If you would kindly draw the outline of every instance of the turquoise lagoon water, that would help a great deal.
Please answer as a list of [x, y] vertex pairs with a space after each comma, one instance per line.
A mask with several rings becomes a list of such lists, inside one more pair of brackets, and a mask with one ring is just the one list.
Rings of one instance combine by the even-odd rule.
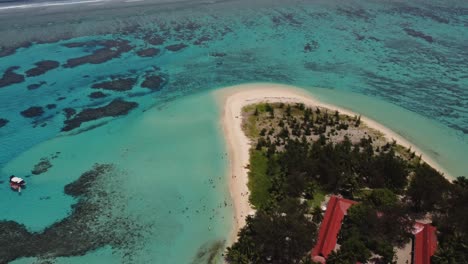
[[[26, 177], [29, 186], [21, 195], [11, 192], [4, 182], [0, 188], [0, 219], [13, 220], [26, 225], [29, 230], [38, 232], [69, 215], [75, 200], [63, 193], [63, 188], [97, 163], [112, 163], [117, 167], [116, 182], [125, 183], [114, 187], [124, 197], [115, 201], [125, 211], [116, 211], [111, 217], [129, 217], [145, 227], [142, 243], [132, 254], [132, 260], [126, 259], [124, 250], [107, 246], [80, 256], [55, 258], [56, 263], [113, 263], [125, 261], [135, 263], [207, 263], [207, 256], [199, 253], [227, 239], [232, 225], [232, 214], [225, 175], [227, 165], [217, 106], [210, 92], [225, 86], [251, 82], [274, 82], [300, 86], [323, 101], [345, 107], [377, 120], [410, 140], [455, 176], [467, 175], [466, 155], [468, 148], [468, 49], [467, 42], [468, 5], [462, 1], [432, 1], [405, 3], [369, 1], [347, 2], [291, 1], [287, 3], [268, 1], [227, 1], [199, 4], [195, 2], [176, 4], [170, 7], [144, 2], [130, 6], [83, 11], [75, 17], [66, 17], [56, 10], [46, 15], [28, 10], [21, 11], [31, 18], [26, 20], [0, 13], [1, 45], [9, 45], [16, 40], [48, 41], [17, 49], [14, 54], [0, 58], [0, 73], [13, 66], [19, 66], [15, 73], [22, 74], [40, 60], [54, 60], [63, 65], [68, 59], [87, 55], [100, 47], [94, 45], [68, 49], [64, 43], [114, 39], [127, 39], [133, 50], [102, 64], [87, 64], [72, 68], [60, 67], [37, 77], [27, 77], [24, 82], [0, 88], [0, 117], [10, 121], [0, 129], [0, 178], [6, 181], [11, 173]], [[91, 122], [76, 132], [60, 133], [65, 117], [62, 109], [70, 107], [77, 110], [104, 105], [117, 98], [137, 102], [140, 106], [124, 117]], [[104, 91], [109, 97], [90, 100], [91, 84], [119, 75], [139, 78], [133, 90], [121, 92]], [[152, 92], [139, 86], [148, 72], [162, 75], [168, 81], [161, 90]], [[51, 160], [53, 167], [42, 175], [31, 175], [30, 170], [43, 157], [50, 157], [58, 153], [58, 157]], [[57, 104], [35, 119], [24, 118], [19, 113], [31, 106], [43, 106]], [[136, 51], [149, 47], [160, 48], [161, 54], [150, 58], [138, 57]], [[143, 40], [147, 34], [162, 36], [164, 44], [152, 45]], [[165, 50], [165, 46], [184, 42], [188, 47], [176, 52]], [[28, 90], [27, 85], [45, 82], [39, 89]], [[34, 263], [35, 258], [22, 258], [15, 263]]]
[[[115, 187], [125, 198], [126, 213], [147, 226], [143, 238], [146, 247], [135, 253], [134, 261], [138, 263], [191, 263], [201, 247], [226, 239], [232, 223], [231, 203], [225, 179], [226, 171], [226, 160], [218, 118], [218, 109], [211, 95], [206, 93], [201, 95], [185, 97], [163, 108], [153, 108], [143, 113], [139, 111], [94, 130], [74, 136], [58, 137], [35, 146], [4, 167], [2, 171], [5, 174], [29, 175], [32, 167], [41, 157], [60, 152], [60, 156], [52, 161], [53, 167], [45, 174], [28, 178], [28, 188], [19, 195], [10, 191], [7, 185], [2, 186], [2, 217], [23, 223], [32, 231], [40, 231], [57, 220], [66, 217], [70, 210], [70, 206], [74, 201], [63, 193], [63, 186], [79, 177], [81, 173], [90, 169], [94, 163], [113, 163], [122, 172], [113, 176], [124, 178], [111, 180], [125, 183]], [[101, 260], [103, 255], [108, 262], [106, 251], [85, 258]], [[188, 135], [197, 135], [196, 140]], [[65, 259], [63, 263], [69, 263], [69, 259]], [[40, 199], [46, 195], [49, 199]]]

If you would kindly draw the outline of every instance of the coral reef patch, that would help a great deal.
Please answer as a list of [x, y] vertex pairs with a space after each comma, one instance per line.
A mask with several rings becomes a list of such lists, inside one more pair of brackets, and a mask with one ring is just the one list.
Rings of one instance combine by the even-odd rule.
[[146, 48], [148, 49], [143, 49], [136, 52], [137, 55], [141, 57], [152, 57], [156, 56], [160, 53], [160, 49], [154, 48]]
[[194, 259], [191, 263], [192, 264], [213, 264], [217, 263], [220, 258], [223, 251], [224, 250], [225, 242], [224, 240], [218, 240], [213, 242], [209, 242], [201, 246], [198, 251]]
[[170, 51], [177, 52], [175, 51], [179, 51], [189, 46], [183, 43], [178, 43], [180, 44], [175, 44], [167, 46], [164, 48]]
[[345, 16], [350, 19], [355, 20], [363, 20], [368, 22], [369, 21], [375, 18], [375, 15], [374, 15], [362, 8], [338, 8], [337, 11], [338, 14]]
[[163, 37], [159, 35], [153, 35], [147, 34], [143, 39], [148, 43], [152, 45], [160, 45], [164, 43], [165, 41]]
[[76, 114], [76, 110], [72, 108], [64, 108], [63, 110], [66, 118], [67, 120], [71, 118], [72, 116]]
[[31, 77], [41, 75], [60, 66], [59, 62], [50, 60], [45, 60], [43, 61], [42, 61], [35, 63], [36, 67], [32, 68], [27, 71], [26, 72], [27, 77]]
[[5, 87], [10, 85], [24, 82], [25, 78], [23, 75], [15, 73], [14, 71], [20, 68], [18, 66], [14, 66], [9, 68], [8, 68], [0, 79], [0, 88]]
[[[28, 231], [24, 225], [11, 221], [0, 221], [0, 243], [3, 247], [0, 251], [0, 263], [6, 263], [22, 257], [35, 257], [52, 261], [57, 257], [78, 256], [105, 246], [109, 246], [116, 250], [124, 251], [123, 263], [131, 263], [132, 254], [139, 248], [139, 244], [146, 228], [139, 224], [126, 210], [126, 198], [117, 190], [120, 184], [117, 170], [111, 164], [96, 164], [92, 169], [84, 173], [75, 181], [63, 187], [66, 194], [77, 198], [77, 203], [72, 206], [70, 215], [46, 228], [41, 232], [34, 233]], [[119, 215], [114, 214], [119, 211]]]
[[307, 52], [312, 52], [318, 49], [319, 47], [319, 43], [316, 41], [312, 41], [307, 43], [306, 43], [304, 47], [304, 52], [309, 53]]
[[6, 46], [0, 47], [0, 57], [4, 57], [9, 56], [15, 54], [18, 49], [21, 48], [27, 48], [31, 46], [32, 44], [31, 42], [27, 41], [26, 42], [18, 43], [17, 45], [13, 46]]
[[0, 128], [1, 128], [7, 125], [9, 121], [9, 120], [2, 118], [0, 118]]
[[399, 12], [397, 13], [407, 14], [418, 17], [430, 19], [439, 23], [447, 24], [450, 22], [448, 18], [443, 17], [439, 14], [435, 14], [438, 12], [436, 10], [424, 9], [408, 5], [406, 3], [402, 2], [401, 2], [399, 7], [394, 8], [392, 11]]
[[432, 37], [423, 33], [424, 32], [417, 31], [413, 29], [409, 28], [404, 28], [404, 32], [405, 31], [407, 35], [414, 37], [423, 39], [424, 40], [429, 43], [433, 43], [433, 41], [434, 41]]
[[135, 78], [117, 78], [110, 81], [107, 81], [93, 84], [92, 87], [94, 89], [101, 89], [117, 91], [124, 91], [131, 90], [133, 86], [136, 83], [137, 79]]
[[28, 85], [27, 88], [29, 90], [33, 90], [37, 89], [46, 84], [46, 82], [45, 81], [41, 81], [41, 82], [33, 84]]
[[207, 35], [204, 35], [202, 36], [193, 42], [193, 44], [199, 46], [205, 44], [205, 43], [210, 41], [212, 40], [211, 36]]
[[15, 54], [16, 52], [16, 48], [14, 47], [2, 47], [2, 49], [0, 49], [0, 57], [4, 57]]
[[162, 89], [166, 82], [165, 78], [159, 75], [147, 75], [146, 77], [145, 75], [145, 80], [142, 82], [141, 87], [149, 89], [153, 91], [158, 91]]
[[47, 172], [52, 166], [52, 165], [48, 158], [41, 158], [41, 159], [34, 167], [31, 172], [32, 174], [37, 175]]
[[213, 52], [209, 54], [211, 55], [209, 56], [216, 57], [225, 57], [227, 54], [223, 52]]
[[77, 66], [89, 63], [90, 64], [100, 64], [119, 57], [124, 53], [130, 51], [132, 47], [127, 40], [118, 39], [120, 40], [109, 40], [96, 42], [96, 41], [86, 43], [72, 43], [64, 44], [65, 46], [70, 48], [81, 47], [85, 47], [98, 45], [104, 47], [94, 51], [92, 54], [76, 58], [69, 59], [63, 67], [70, 68], [77, 67]]
[[24, 117], [29, 118], [32, 118], [40, 116], [44, 113], [43, 107], [37, 106], [33, 106], [19, 113]]
[[109, 95], [102, 92], [98, 91], [97, 92], [93, 92], [88, 95], [88, 97], [94, 99], [103, 98], [108, 96]]
[[138, 106], [138, 103], [134, 102], [128, 102], [121, 99], [115, 99], [110, 103], [102, 107], [85, 109], [80, 112], [74, 116], [70, 115], [70, 117], [65, 120], [64, 125], [65, 125], [62, 129], [62, 131], [69, 131], [74, 129], [80, 127], [82, 123], [106, 117], [113, 117], [125, 115]]
[[50, 109], [54, 109], [58, 106], [55, 104], [47, 104], [46, 107], [47, 109], [52, 110]]

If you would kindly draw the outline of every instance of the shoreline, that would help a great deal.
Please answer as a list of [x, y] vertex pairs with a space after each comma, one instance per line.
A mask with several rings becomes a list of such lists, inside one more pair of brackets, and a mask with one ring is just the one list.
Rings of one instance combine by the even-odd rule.
[[[224, 133], [227, 150], [229, 154], [229, 166], [228, 170], [229, 184], [229, 189], [234, 209], [234, 225], [229, 238], [227, 245], [230, 246], [237, 240], [237, 235], [239, 231], [246, 223], [245, 219], [247, 215], [255, 212], [249, 202], [248, 188], [247, 184], [248, 180], [248, 170], [245, 166], [249, 164], [251, 143], [242, 129], [242, 108], [247, 105], [263, 102], [277, 102], [292, 103], [301, 102], [308, 106], [316, 106], [338, 111], [342, 114], [352, 116], [360, 114], [344, 108], [322, 102], [306, 91], [298, 87], [279, 84], [261, 83], [250, 83], [222, 88], [213, 92], [216, 101], [222, 110], [221, 119], [221, 123]], [[422, 160], [435, 169], [442, 173], [444, 177], [450, 181], [454, 179], [449, 173], [416, 146], [395, 132], [374, 120], [361, 115], [361, 121], [370, 128], [380, 131], [388, 141], [396, 140], [398, 144], [406, 148], [410, 147], [418, 155], [422, 155]]]

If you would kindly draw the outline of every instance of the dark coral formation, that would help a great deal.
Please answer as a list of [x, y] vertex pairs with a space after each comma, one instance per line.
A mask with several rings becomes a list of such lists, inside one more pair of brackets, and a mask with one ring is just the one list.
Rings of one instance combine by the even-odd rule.
[[361, 41], [365, 40], [367, 38], [363, 35], [361, 35], [357, 33], [353, 33], [353, 35], [354, 35], [356, 40]]
[[119, 57], [124, 53], [130, 51], [132, 47], [127, 40], [108, 40], [104, 41], [85, 43], [69, 43], [64, 46], [71, 47], [75, 47], [92, 46], [97, 45], [104, 47], [96, 50], [92, 54], [76, 58], [69, 59], [64, 66], [70, 68], [76, 67], [80, 65], [88, 63], [93, 64], [100, 64]]
[[9, 121], [9, 120], [2, 118], [0, 118], [0, 128], [1, 128], [7, 125]]
[[112, 165], [104, 164], [100, 165], [96, 164], [93, 169], [82, 174], [79, 179], [69, 184], [64, 187], [64, 193], [71, 196], [76, 197], [82, 196], [88, 192], [94, 186], [92, 186], [100, 176], [101, 178], [103, 174], [108, 172], [112, 169]]
[[278, 11], [279, 15], [275, 16], [272, 17], [272, 22], [277, 26], [278, 26], [282, 24], [286, 24], [297, 27], [298, 26], [302, 25], [302, 24], [301, 20], [296, 18], [294, 14], [294, 13]]
[[409, 28], [404, 28], [404, 30], [408, 35], [413, 37], [420, 38], [428, 42], [428, 43], [432, 43], [434, 41], [432, 37], [423, 33], [424, 32], [417, 31], [413, 29]]
[[209, 54], [210, 56], [215, 57], [225, 57], [227, 54], [223, 52], [213, 52]]
[[41, 75], [60, 66], [59, 62], [50, 60], [46, 60], [42, 61], [35, 63], [36, 67], [29, 69], [26, 73], [27, 76], [30, 77]]
[[200, 247], [195, 257], [191, 263], [192, 264], [213, 264], [218, 263], [218, 262], [221, 257], [223, 250], [224, 250], [225, 242], [224, 240], [218, 240], [210, 243], [206, 243]]
[[32, 118], [36, 117], [41, 116], [44, 112], [43, 108], [39, 106], [33, 106], [21, 112], [21, 115], [24, 117], [28, 118]]
[[4, 57], [15, 54], [16, 52], [16, 48], [12, 47], [2, 47], [2, 49], [0, 49], [0, 57]]
[[183, 43], [178, 43], [180, 44], [176, 44], [170, 45], [165, 47], [167, 50], [172, 51], [174, 52], [179, 51], [189, 46]]
[[306, 52], [306, 53], [314, 51], [318, 49], [319, 47], [319, 45], [317, 41], [312, 41], [310, 42], [305, 44], [304, 48], [304, 52]]
[[154, 91], [158, 91], [162, 89], [166, 82], [165, 78], [159, 75], [147, 75], [146, 77], [145, 75], [145, 80], [142, 82], [141, 87], [150, 89], [150, 90]]
[[[112, 178], [115, 174], [115, 168], [111, 165], [100, 165], [96, 164], [93, 169], [82, 174], [78, 180], [65, 186], [64, 192], [76, 198], [78, 202], [72, 206], [72, 211], [70, 215], [48, 227], [42, 233], [30, 233], [25, 226], [12, 221], [0, 221], [0, 244], [2, 248], [0, 252], [0, 263], [6, 263], [22, 257], [34, 257], [50, 259], [57, 257], [78, 256], [105, 246], [110, 246], [115, 249], [124, 250], [127, 258], [131, 258], [131, 253], [138, 247], [138, 241], [145, 229], [132, 218], [130, 214], [122, 214], [125, 210], [125, 203], [118, 200], [122, 194], [114, 190], [119, 187], [118, 179]], [[118, 212], [122, 215], [114, 216], [113, 212]], [[108, 187], [114, 183], [114, 187]]]
[[196, 22], [193, 20], [183, 20], [185, 21], [180, 21], [172, 23], [173, 30], [179, 33], [192, 32], [197, 30], [201, 28], [203, 26], [197, 22]]
[[73, 42], [62, 44], [64, 46], [68, 48], [88, 47], [94, 47], [102, 44], [101, 43], [100, 41], [89, 41], [87, 42]]
[[18, 49], [21, 48], [27, 48], [31, 46], [33, 44], [30, 42], [24, 42], [17, 45], [8, 47], [2, 46], [4, 47], [0, 47], [0, 57], [4, 57], [9, 56], [15, 54]]
[[337, 11], [338, 13], [347, 17], [350, 19], [361, 19], [365, 21], [368, 21], [374, 18], [375, 16], [371, 14], [367, 11], [365, 9], [359, 8], [343, 7], [345, 8], [338, 8]]
[[52, 110], [50, 109], [54, 109], [58, 106], [55, 104], [47, 104], [46, 107], [47, 109]]
[[67, 120], [71, 118], [72, 116], [76, 114], [76, 110], [72, 108], [64, 108], [63, 110], [66, 118]]
[[406, 4], [405, 2], [400, 2], [398, 7], [393, 9], [393, 11], [395, 11], [399, 13], [408, 14], [419, 17], [431, 19], [432, 20], [440, 23], [447, 24], [450, 22], [448, 18], [443, 17], [439, 14], [437, 14], [437, 10], [435, 9], [424, 9], [407, 5]]
[[28, 243], [28, 241], [31, 241], [34, 235], [26, 230], [25, 226], [20, 224], [13, 221], [0, 221], [0, 230], [3, 230], [0, 233], [0, 245], [2, 245], [2, 250], [0, 250], [0, 263], [6, 263], [11, 261], [24, 255], [26, 248], [24, 243]]
[[203, 35], [203, 36], [194, 41], [194, 43], [193, 44], [198, 46], [201, 45], [206, 44], [204, 43], [212, 40], [211, 36], [207, 35]]
[[159, 35], [146, 35], [144, 38], [144, 40], [148, 43], [152, 45], [160, 45], [164, 43], [165, 42], [164, 38]]
[[113, 117], [125, 115], [138, 106], [138, 103], [134, 102], [128, 102], [121, 99], [115, 99], [110, 103], [102, 107], [85, 109], [80, 112], [71, 118], [68, 118], [64, 123], [65, 125], [62, 129], [62, 131], [69, 131], [74, 129], [80, 127], [82, 123], [107, 117]]
[[146, 48], [148, 49], [144, 49], [137, 51], [137, 55], [141, 57], [152, 57], [156, 56], [160, 53], [160, 49], [154, 48]]
[[25, 78], [23, 75], [15, 73], [14, 71], [20, 68], [18, 66], [14, 66], [9, 68], [8, 68], [0, 79], [0, 88], [8, 86], [13, 84], [20, 83], [24, 82]]
[[88, 97], [94, 99], [103, 98], [108, 96], [109, 95], [102, 92], [98, 91], [97, 92], [93, 92], [88, 95]]
[[47, 172], [52, 166], [48, 158], [42, 158], [34, 167], [32, 171], [31, 172], [32, 174], [37, 175]]
[[27, 89], [30, 90], [34, 90], [39, 88], [45, 84], [47, 83], [45, 81], [41, 81], [41, 82], [35, 84], [31, 84], [27, 86]]
[[131, 90], [135, 84], [137, 80], [136, 78], [117, 78], [112, 80], [94, 84], [93, 83], [92, 88], [97, 89], [101, 89], [117, 91], [124, 91]]

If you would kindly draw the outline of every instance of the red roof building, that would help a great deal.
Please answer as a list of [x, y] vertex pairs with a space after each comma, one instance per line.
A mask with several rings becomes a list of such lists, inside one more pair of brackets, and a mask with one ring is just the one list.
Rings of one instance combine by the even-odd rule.
[[412, 264], [430, 264], [431, 262], [430, 260], [432, 255], [436, 252], [437, 246], [436, 228], [430, 224], [425, 224], [416, 222], [413, 233], [415, 237], [413, 241], [413, 259]]
[[324, 259], [321, 261], [319, 261], [324, 263], [325, 258], [334, 250], [337, 243], [337, 237], [341, 228], [342, 222], [344, 217], [347, 213], [347, 209], [357, 202], [351, 200], [345, 199], [332, 195], [328, 203], [325, 215], [320, 227], [319, 232], [317, 244], [315, 246], [312, 250], [311, 255], [314, 260]]

